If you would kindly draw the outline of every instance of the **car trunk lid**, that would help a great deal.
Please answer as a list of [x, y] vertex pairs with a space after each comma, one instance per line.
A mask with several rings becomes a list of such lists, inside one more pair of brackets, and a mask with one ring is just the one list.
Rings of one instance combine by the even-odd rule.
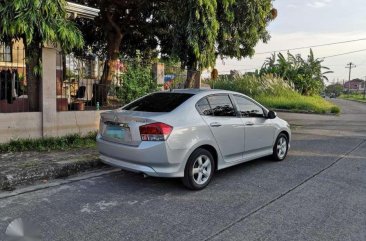
[[157, 121], [153, 119], [160, 117], [166, 113], [139, 112], [135, 111], [117, 110], [106, 112], [101, 114], [100, 133], [103, 139], [107, 141], [128, 145], [134, 146], [138, 146], [141, 142], [141, 138], [139, 130], [139, 127], [146, 124], [155, 122]]

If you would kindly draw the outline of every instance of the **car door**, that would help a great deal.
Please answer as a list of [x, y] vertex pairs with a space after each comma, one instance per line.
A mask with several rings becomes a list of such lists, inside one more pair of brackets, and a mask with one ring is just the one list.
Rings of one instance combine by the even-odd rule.
[[225, 162], [236, 162], [242, 160], [244, 149], [244, 125], [235, 108], [228, 94], [217, 94], [208, 96], [200, 100], [197, 104], [197, 109], [201, 112], [202, 117], [209, 127], [219, 147]]
[[259, 152], [264, 151], [272, 148], [273, 143], [275, 136], [275, 127], [270, 119], [266, 118], [265, 113], [262, 107], [256, 103], [249, 99], [243, 96], [239, 95], [234, 95], [234, 99], [236, 103], [236, 106], [240, 114], [242, 119], [245, 126], [245, 138], [244, 145], [245, 147], [244, 154], [255, 154], [255, 152]]

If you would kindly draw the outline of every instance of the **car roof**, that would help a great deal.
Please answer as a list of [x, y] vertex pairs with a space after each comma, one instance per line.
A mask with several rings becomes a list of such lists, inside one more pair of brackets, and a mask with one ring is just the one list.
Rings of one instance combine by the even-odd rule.
[[233, 91], [224, 90], [216, 89], [174, 89], [170, 92], [177, 93], [187, 93], [195, 95], [197, 98], [201, 98], [210, 94], [232, 94], [245, 96], [245, 97], [250, 99], [264, 108], [267, 109], [267, 108], [249, 96], [245, 95], [245, 94]]
[[204, 94], [202, 95], [209, 94], [226, 93], [234, 93], [238, 94], [240, 93], [225, 90], [215, 89], [174, 89], [170, 92], [179, 93], [185, 93], [197, 95], [198, 94]]

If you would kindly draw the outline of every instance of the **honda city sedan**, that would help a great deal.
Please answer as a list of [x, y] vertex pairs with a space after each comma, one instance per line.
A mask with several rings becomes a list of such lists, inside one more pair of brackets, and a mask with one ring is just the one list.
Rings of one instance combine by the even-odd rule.
[[270, 155], [275, 161], [281, 161], [285, 159], [290, 146], [291, 134], [289, 123], [277, 117], [275, 112], [269, 110], [248, 96], [235, 92], [218, 90], [186, 89], [153, 93], [138, 99], [119, 109], [107, 112], [101, 114], [99, 133], [97, 137], [97, 144], [101, 160], [106, 164], [126, 170], [157, 177], [182, 178], [184, 185], [190, 189], [197, 190], [202, 189], [208, 185], [216, 171], [245, 162]]

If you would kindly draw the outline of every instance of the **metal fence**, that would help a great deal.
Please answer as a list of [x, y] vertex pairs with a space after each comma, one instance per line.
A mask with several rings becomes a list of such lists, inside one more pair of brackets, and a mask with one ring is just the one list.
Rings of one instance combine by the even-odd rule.
[[[92, 55], [80, 57], [72, 54], [68, 55], [63, 54], [60, 52], [57, 56], [57, 73], [56, 75], [57, 111], [84, 110], [100, 110], [115, 109], [120, 107], [125, 104], [123, 99], [120, 94], [119, 94], [123, 84], [123, 79], [122, 75], [127, 69], [132, 64], [136, 62], [136, 60], [119, 60], [115, 62], [116, 66], [116, 73], [113, 74], [112, 81], [107, 84], [101, 83], [105, 62]], [[139, 63], [146, 68], [151, 68], [151, 64], [142, 62]]]
[[8, 43], [0, 42], [0, 113], [27, 112], [29, 111], [29, 102], [28, 95], [26, 73], [25, 52], [24, 48], [20, 42], [10, 42]]
[[[163, 71], [157, 69], [150, 61], [146, 61], [139, 59], [121, 59], [114, 62], [115, 73], [114, 73], [111, 81], [107, 84], [101, 81], [103, 74], [105, 64], [105, 60], [99, 60], [95, 55], [83, 56], [82, 57], [71, 54], [65, 55], [60, 52], [57, 56], [57, 81], [56, 85], [57, 91], [57, 111], [82, 110], [92, 110], [115, 109], [120, 107], [138, 97], [147, 93], [146, 89], [150, 85], [145, 81], [136, 79], [138, 75], [143, 79], [149, 79], [151, 86], [162, 84], [164, 86], [156, 86], [156, 88], [151, 88], [151, 92], [161, 89], [169, 90], [170, 89], [181, 89], [185, 87], [185, 83], [188, 75], [193, 78], [190, 87], [194, 88], [197, 84], [196, 78], [200, 78], [200, 71], [187, 71], [179, 66], [165, 65]], [[140, 70], [144, 71], [141, 76]]]

